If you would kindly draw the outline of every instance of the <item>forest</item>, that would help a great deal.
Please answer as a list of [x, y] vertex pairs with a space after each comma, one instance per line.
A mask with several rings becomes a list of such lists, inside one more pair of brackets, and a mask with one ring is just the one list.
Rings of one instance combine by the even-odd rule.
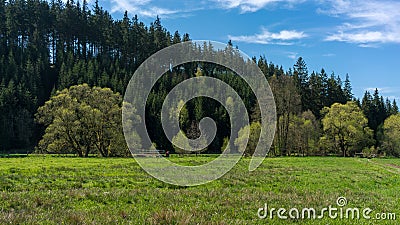
[[[96, 92], [97, 97], [112, 95], [113, 106], [121, 108], [121, 102], [130, 78], [144, 60], [159, 50], [177, 43], [190, 41], [189, 33], [169, 32], [162, 24], [159, 16], [147, 26], [136, 16], [130, 19], [126, 11], [122, 19], [115, 19], [96, 2], [91, 6], [85, 1], [81, 2], [54, 0], [49, 2], [40, 0], [0, 0], [0, 153], [30, 152], [35, 151], [57, 153], [76, 153], [81, 156], [86, 156], [90, 153], [98, 153], [103, 156], [126, 155], [126, 146], [108, 141], [108, 146], [123, 146], [124, 155], [114, 151], [106, 153], [106, 146], [96, 146], [97, 142], [114, 139], [121, 141], [122, 131], [108, 132], [109, 136], [97, 141], [91, 138], [83, 139], [85, 132], [93, 132], [83, 127], [74, 134], [82, 138], [75, 143], [82, 144], [83, 153], [70, 143], [58, 142], [61, 131], [50, 125], [58, 115], [52, 115], [51, 102], [62, 101], [56, 97], [64, 94], [79, 97], [78, 91]], [[349, 75], [341, 76], [334, 73], [328, 74], [324, 69], [310, 72], [304, 59], [300, 57], [292, 68], [287, 69], [268, 61], [265, 56], [251, 58], [257, 64], [269, 82], [275, 98], [277, 117], [277, 129], [270, 154], [276, 156], [303, 155], [337, 155], [352, 156], [359, 152], [399, 156], [398, 143], [392, 144], [396, 137], [392, 131], [400, 121], [396, 116], [399, 110], [395, 100], [384, 99], [376, 89], [373, 93], [367, 91], [360, 100], [353, 95]], [[160, 108], [167, 93], [176, 85], [186, 79], [197, 76], [209, 76], [219, 78], [232, 86], [242, 98], [250, 115], [252, 133], [256, 139], [257, 127], [260, 120], [260, 110], [254, 95], [244, 80], [237, 77], [228, 69], [199, 62], [183, 64], [183, 69], [175, 67], [165, 74], [153, 89], [147, 101], [146, 110], [146, 120], [149, 134], [158, 149], [175, 149], [162, 132], [160, 117]], [[200, 97], [189, 101], [185, 107], [185, 115], [181, 117], [182, 128], [188, 137], [195, 138], [198, 134], [198, 122], [205, 117], [211, 117], [216, 121], [218, 129], [216, 137], [204, 153], [218, 153], [228, 144], [240, 146], [240, 132], [236, 140], [227, 140], [229, 133], [229, 119], [223, 106], [212, 100]], [[231, 41], [227, 41], [226, 52], [234, 52], [238, 49]], [[339, 115], [344, 115], [343, 121], [349, 122], [338, 129], [334, 122], [340, 119]], [[112, 116], [114, 120], [120, 120], [115, 110]], [[121, 129], [121, 125], [115, 124], [109, 129]], [[83, 115], [87, 115], [87, 110], [76, 110]], [[83, 103], [92, 107], [96, 106], [82, 100]], [[246, 153], [251, 154], [251, 142]], [[347, 121], [348, 116], [354, 120]]]

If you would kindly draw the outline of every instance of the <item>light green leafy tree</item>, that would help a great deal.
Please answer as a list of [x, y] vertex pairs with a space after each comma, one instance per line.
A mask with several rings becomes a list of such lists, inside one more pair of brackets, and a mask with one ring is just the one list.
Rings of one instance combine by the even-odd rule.
[[368, 121], [361, 110], [355, 102], [347, 102], [347, 104], [334, 103], [330, 108], [326, 107], [323, 110], [324, 117], [322, 120], [324, 135], [321, 139], [321, 143], [328, 143], [334, 148], [335, 152], [340, 151], [344, 157], [350, 153], [354, 153], [357, 151], [361, 151], [366, 147], [372, 145], [373, 142], [372, 137], [372, 130], [368, 126]]
[[386, 154], [392, 155], [398, 157], [400, 156], [400, 114], [396, 114], [391, 116], [384, 121], [383, 130], [384, 134], [383, 139], [383, 146], [382, 144], [383, 149], [388, 153]]
[[[131, 150], [135, 150], [140, 149], [143, 147], [141, 138], [138, 132], [135, 128], [141, 121], [141, 119], [139, 115], [137, 115], [137, 111], [133, 106], [131, 103], [124, 101], [122, 105], [125, 115], [123, 122], [125, 141], [128, 143]], [[118, 138], [124, 138], [123, 136], [118, 135]]]
[[229, 137], [224, 137], [223, 139], [223, 143], [221, 148], [221, 152], [222, 152], [226, 149], [228, 150], [227, 154], [230, 150], [230, 148]]
[[59, 92], [37, 110], [36, 121], [46, 127], [45, 133], [38, 146], [38, 150], [44, 152], [67, 153], [73, 152], [82, 157], [86, 157], [91, 153], [96, 153], [104, 157], [125, 155], [129, 154], [122, 132], [121, 109], [122, 97], [117, 93], [113, 93], [109, 88], [91, 87], [85, 84], [70, 87]]
[[[255, 151], [260, 136], [261, 128], [261, 124], [258, 122], [254, 122], [244, 127], [239, 130], [238, 136], [235, 140], [234, 143], [237, 148], [239, 152], [244, 153], [244, 155], [249, 156], [253, 155]], [[247, 145], [246, 146], [245, 142], [248, 136], [249, 137]]]
[[188, 139], [184, 133], [183, 131], [179, 131], [179, 133], [175, 136], [173, 137], [172, 142], [175, 144], [174, 147], [176, 153], [183, 154], [188, 152], [187, 150], [191, 148], [191, 147], [189, 143]]
[[299, 116], [293, 115], [290, 120], [288, 134], [289, 137], [288, 146], [289, 153], [293, 153], [304, 156], [317, 151], [317, 145], [319, 137], [319, 125], [315, 117], [311, 111], [306, 111]]
[[177, 107], [174, 107], [170, 108], [169, 113], [169, 119], [172, 120], [172, 118], [179, 118], [179, 124], [180, 128], [184, 130], [188, 128], [189, 118], [189, 113], [185, 103], [182, 99], [178, 103]]

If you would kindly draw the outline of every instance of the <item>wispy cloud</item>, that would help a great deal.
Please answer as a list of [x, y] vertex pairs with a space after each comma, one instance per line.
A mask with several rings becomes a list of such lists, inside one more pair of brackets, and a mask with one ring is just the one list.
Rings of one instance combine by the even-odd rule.
[[348, 21], [337, 27], [337, 31], [328, 35], [325, 39], [325, 41], [338, 41], [358, 44], [361, 47], [375, 47], [379, 44], [386, 43], [400, 43], [400, 1], [386, 0], [381, 1], [377, 0], [325, 0], [324, 3], [328, 3], [328, 9], [319, 9], [318, 12], [341, 18]]
[[392, 101], [394, 100], [399, 101], [400, 98], [398, 90], [399, 90], [399, 87], [378, 87], [378, 88], [365, 88], [365, 91], [368, 91], [373, 94], [374, 93], [376, 89], [378, 89], [379, 94], [383, 96], [385, 99], [387, 98]]
[[365, 90], [370, 92], [374, 92], [377, 89], [380, 94], [389, 94], [394, 93], [396, 92], [394, 88], [390, 87], [381, 87], [373, 88], [369, 87], [371, 88], [366, 88]]
[[219, 7], [228, 9], [239, 8], [241, 12], [242, 13], [255, 12], [266, 7], [267, 6], [278, 3], [283, 3], [283, 6], [286, 7], [290, 8], [297, 4], [307, 1], [305, 0], [211, 0], [217, 3]]
[[322, 55], [324, 57], [333, 57], [337, 55], [333, 53], [327, 53]]
[[[180, 6], [164, 4], [154, 0], [111, 0], [112, 4], [111, 8], [111, 12], [123, 12], [126, 10], [130, 13], [153, 18], [158, 15], [163, 18], [186, 17], [196, 10], [204, 10], [213, 8], [222, 9], [239, 9], [241, 13], [248, 13], [257, 11], [263, 9], [273, 9], [277, 7], [284, 8], [296, 6], [305, 2], [310, 2], [318, 7], [317, 12], [323, 14], [336, 17], [339, 22], [343, 22], [338, 26], [333, 28], [323, 39], [324, 41], [354, 43], [361, 47], [374, 48], [378, 47], [384, 43], [400, 43], [400, 1], [396, 0], [202, 0], [197, 3], [193, 0], [185, 0]], [[293, 45], [291, 41], [301, 39], [308, 36], [303, 32], [299, 32], [295, 30], [283, 30], [277, 33], [273, 33], [264, 29], [259, 34], [236, 36], [229, 36], [233, 41], [264, 44]], [[195, 9], [192, 6], [197, 4], [201, 8]]]
[[[112, 4], [111, 11], [111, 13], [128, 11], [129, 13], [133, 13], [138, 15], [140, 16], [149, 17], [153, 17], [159, 16], [164, 18], [172, 16], [182, 12], [182, 11], [178, 10], [163, 8], [155, 6], [152, 4], [152, 0], [111, 0]], [[180, 15], [184, 16], [184, 13]]]
[[395, 102], [398, 102], [400, 98], [399, 96], [395, 96], [391, 95], [392, 96], [385, 96], [385, 98], [387, 98], [392, 101], [395, 100], [397, 101]]
[[287, 52], [287, 57], [294, 60], [298, 58], [298, 53], [296, 52]]
[[309, 36], [303, 32], [301, 32], [294, 30], [283, 30], [279, 32], [275, 33], [270, 32], [266, 29], [262, 29], [262, 32], [258, 34], [251, 35], [247, 35], [235, 36], [229, 35], [228, 38], [233, 41], [249, 43], [266, 44], [288, 45], [292, 45], [294, 43], [290, 41], [298, 40]]

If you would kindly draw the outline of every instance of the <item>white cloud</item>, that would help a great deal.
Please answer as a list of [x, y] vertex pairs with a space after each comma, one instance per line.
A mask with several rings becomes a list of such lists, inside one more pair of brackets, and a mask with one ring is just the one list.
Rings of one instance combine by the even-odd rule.
[[290, 45], [294, 44], [290, 41], [297, 40], [307, 37], [308, 35], [303, 32], [299, 32], [295, 30], [283, 30], [277, 33], [272, 33], [265, 29], [262, 29], [262, 31], [260, 34], [250, 35], [234, 36], [230, 35], [227, 37], [233, 41], [249, 43], [266, 44]]
[[381, 1], [375, 0], [326, 0], [322, 2], [328, 3], [330, 9], [319, 9], [318, 12], [344, 19], [348, 21], [337, 27], [338, 31], [330, 34], [324, 39], [327, 41], [338, 41], [359, 44], [360, 47], [376, 47], [376, 44], [389, 43], [400, 43], [400, 1], [388, 0]]
[[386, 96], [383, 98], [387, 98], [391, 101], [396, 100], [396, 102], [398, 102], [400, 98], [399, 96], [395, 96], [391, 95], [393, 96]]
[[397, 87], [379, 87], [377, 88], [365, 88], [365, 91], [367, 91], [371, 93], [372, 94], [374, 93], [376, 89], [378, 89], [379, 95], [384, 97], [384, 99], [388, 98], [389, 99], [392, 101], [396, 99], [397, 102], [400, 98], [398, 95], [400, 93], [398, 92], [399, 88]]
[[[95, 3], [95, 0], [86, 0], [88, 4]], [[68, 1], [69, 0], [61, 0], [62, 2], [66, 4]], [[81, 5], [83, 1], [81, 0], [79, 0], [79, 1]], [[75, 3], [78, 1], [74, 1]], [[47, 1], [50, 2], [52, 1]]]
[[152, 0], [112, 0], [113, 6], [112, 4], [111, 13], [119, 12], [123, 12], [127, 11], [131, 13], [146, 17], [156, 17], [157, 15], [164, 18], [176, 14], [180, 12], [179, 10], [171, 10], [169, 9], [152, 6], [151, 5]]
[[[193, 0], [187, 0], [182, 3], [181, 8], [162, 7], [155, 0], [112, 0], [112, 5], [111, 12], [124, 12], [126, 9], [129, 13], [147, 17], [154, 17], [158, 15], [163, 18], [174, 17], [187, 17], [188, 13], [197, 10], [214, 8], [223, 9], [239, 9], [241, 13], [255, 12], [261, 9], [280, 7], [289, 7], [306, 2], [312, 2], [320, 6], [317, 12], [332, 16], [343, 22], [342, 24], [332, 29], [323, 40], [330, 41], [354, 43], [361, 47], [378, 47], [384, 43], [400, 43], [400, 0], [295, 0], [202, 0], [197, 3], [200, 8], [194, 9], [193, 6], [197, 2]], [[289, 45], [294, 44], [290, 41], [307, 37], [305, 33], [292, 30], [286, 30], [276, 33], [272, 33], [266, 30], [262, 30], [260, 34], [237, 36], [228, 36], [234, 41], [251, 43]]]
[[382, 43], [393, 42], [400, 42], [400, 37], [396, 37], [394, 33], [388, 32], [377, 31], [373, 31], [363, 30], [365, 31], [360, 31], [348, 32], [348, 33], [341, 31], [337, 33], [330, 36], [326, 37], [325, 41], [343, 41], [348, 42], [363, 43], [384, 42]]
[[254, 12], [266, 7], [268, 5], [270, 5], [276, 3], [283, 3], [287, 7], [293, 7], [293, 5], [304, 2], [306, 0], [211, 0], [218, 3], [216, 4], [219, 4], [219, 7], [228, 9], [239, 8], [242, 13], [253, 12]]
[[287, 57], [294, 60], [298, 58], [297, 55], [298, 57], [298, 53], [294, 52], [288, 52], [288, 53]]
[[139, 13], [142, 15], [148, 17], [154, 17], [158, 15], [159, 16], [164, 17], [164, 18], [169, 16], [172, 15], [176, 14], [180, 12], [179, 10], [171, 10], [163, 8], [155, 7], [150, 7], [150, 8], [146, 10], [143, 10]]
[[388, 94], [393, 93], [396, 91], [391, 87], [379, 87], [381, 88], [377, 87], [379, 88], [367, 88], [365, 90], [373, 93], [376, 89], [378, 89], [378, 92], [381, 94]]

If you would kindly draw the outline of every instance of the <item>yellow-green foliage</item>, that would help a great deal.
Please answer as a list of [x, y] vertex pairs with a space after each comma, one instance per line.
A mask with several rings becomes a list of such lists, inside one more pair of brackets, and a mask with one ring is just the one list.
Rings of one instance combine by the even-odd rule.
[[371, 145], [372, 137], [372, 130], [368, 126], [368, 121], [361, 110], [355, 102], [349, 102], [346, 104], [335, 103], [330, 108], [326, 107], [323, 109], [324, 117], [322, 120], [323, 128], [325, 134], [322, 138], [322, 143], [328, 144], [336, 151], [341, 151], [343, 155], [347, 155], [348, 151], [357, 151], [361, 152], [364, 147]]
[[38, 110], [36, 117], [36, 121], [46, 126], [45, 134], [40, 142], [38, 147], [42, 152], [65, 153], [73, 152], [81, 156], [87, 156], [91, 153], [97, 153], [105, 157], [116, 155], [126, 155], [128, 152], [123, 136], [121, 118], [121, 109], [122, 97], [117, 93], [113, 93], [110, 88], [90, 87], [86, 84], [71, 87], [60, 91], [42, 106]]
[[[245, 155], [253, 155], [254, 152], [258, 143], [259, 138], [261, 129], [261, 124], [258, 122], [254, 122], [249, 125], [246, 126], [239, 130], [238, 137], [235, 141], [235, 146], [237, 146], [239, 152], [244, 152]], [[245, 142], [247, 138], [248, 140], [247, 146]]]
[[175, 152], [178, 153], [182, 154], [185, 153], [189, 153], [185, 150], [188, 150], [192, 147], [190, 147], [188, 139], [185, 134], [181, 131], [175, 136], [174, 135], [172, 142], [177, 145], [174, 145]]
[[400, 114], [396, 114], [391, 116], [385, 120], [383, 128], [384, 130], [384, 141], [383, 146], [388, 153], [395, 156], [400, 156]]

